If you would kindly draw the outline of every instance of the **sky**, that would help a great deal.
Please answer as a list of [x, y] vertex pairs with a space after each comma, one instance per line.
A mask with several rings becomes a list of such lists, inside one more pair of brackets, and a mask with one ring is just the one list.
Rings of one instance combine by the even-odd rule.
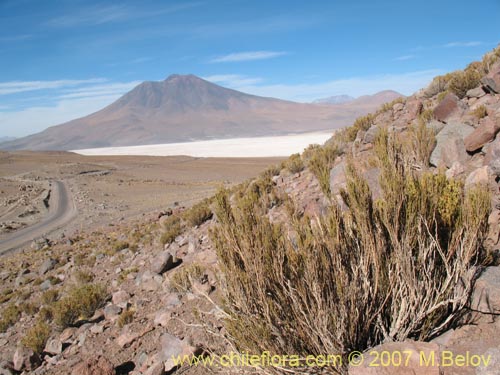
[[475, 3], [463, 0], [422, 0], [415, 2], [401, 0], [245, 1], [241, 0], [125, 1], [59, 0], [0, 0], [0, 136], [21, 137], [94, 112], [108, 105], [141, 82], [162, 80], [173, 74], [194, 74], [218, 84], [253, 94], [303, 102], [334, 95], [348, 94], [355, 97], [390, 89], [409, 95], [426, 85], [436, 75], [463, 68], [500, 43], [500, 0], [479, 0]]

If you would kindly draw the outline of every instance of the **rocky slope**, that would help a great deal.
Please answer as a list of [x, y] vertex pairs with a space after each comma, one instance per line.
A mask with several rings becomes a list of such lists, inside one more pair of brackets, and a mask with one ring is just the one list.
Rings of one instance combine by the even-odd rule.
[[141, 145], [208, 139], [274, 135], [336, 129], [350, 124], [358, 116], [374, 110], [380, 105], [401, 95], [394, 92], [360, 98], [354, 102], [334, 106], [296, 103], [272, 98], [266, 98], [247, 94], [219, 86], [192, 75], [173, 75], [160, 82], [144, 82], [107, 107], [91, 115], [49, 128], [43, 132], [2, 144], [2, 149], [11, 150], [70, 150], [99, 147]]
[[[226, 352], [232, 349], [224, 338], [224, 311], [219, 308], [222, 284], [218, 276], [218, 261], [208, 232], [217, 222], [216, 218], [206, 214], [195, 226], [181, 207], [133, 224], [115, 225], [94, 233], [82, 233], [77, 237], [48, 244], [43, 248], [0, 259], [2, 290], [2, 317], [16, 316], [0, 336], [2, 371], [6, 374], [20, 372], [42, 374], [154, 374], [179, 373], [204, 374], [208, 371], [203, 366], [178, 368], [171, 362], [171, 355], [197, 353]], [[466, 187], [479, 183], [487, 184], [492, 194], [492, 210], [489, 219], [489, 235], [485, 245], [494, 255], [498, 254], [500, 223], [500, 59], [483, 79], [460, 98], [452, 93], [433, 92], [430, 87], [402, 101], [385, 106], [370, 118], [368, 125], [343, 134], [346, 138], [345, 153], [336, 159], [330, 173], [329, 186], [334, 196], [346, 184], [344, 169], [348, 155], [353, 156], [359, 171], [367, 180], [374, 193], [378, 189], [378, 172], [369, 161], [373, 151], [374, 136], [381, 127], [406, 135], [411, 126], [422, 121], [437, 133], [431, 159], [432, 169], [445, 168], [447, 177], [463, 180]], [[463, 325], [457, 326], [429, 342], [386, 343], [375, 349], [409, 354], [409, 362], [401, 366], [370, 366], [371, 360], [349, 368], [349, 374], [495, 374], [500, 372], [500, 329], [497, 319], [500, 309], [500, 267], [493, 265], [486, 268], [478, 280]], [[64, 298], [73, 285], [87, 284], [91, 282], [107, 285], [109, 296], [90, 318], [77, 317], [70, 327], [57, 330], [53, 322], [40, 356], [24, 346], [30, 343], [23, 338], [41, 317], [42, 311], [54, 304], [46, 291], [59, 291], [53, 299]], [[276, 190], [288, 194], [302, 211], [310, 216], [321, 215], [329, 204], [323, 192], [324, 188], [309, 168], [293, 173], [286, 167], [270, 171]], [[421, 366], [420, 359], [422, 354], [434, 353], [437, 358], [449, 352], [464, 358], [450, 364], [437, 361], [434, 366]], [[159, 236], [175, 226], [174, 217], [181, 217], [182, 231], [169, 234], [175, 240], [165, 246], [161, 245]], [[467, 353], [490, 358], [489, 362], [463, 365]], [[281, 221], [283, 211], [277, 206], [269, 210], [271, 220]], [[184, 283], [186, 274], [191, 275], [190, 282]], [[369, 350], [364, 357], [372, 360]]]

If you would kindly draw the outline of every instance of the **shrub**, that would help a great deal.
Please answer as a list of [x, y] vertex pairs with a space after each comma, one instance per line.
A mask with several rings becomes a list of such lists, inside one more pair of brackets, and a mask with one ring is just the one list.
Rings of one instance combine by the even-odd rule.
[[[428, 128], [423, 120], [420, 120], [417, 125], [412, 125], [408, 130], [408, 135], [405, 140], [405, 153], [406, 157], [415, 168], [422, 169], [427, 169], [429, 165], [430, 157], [435, 147], [436, 143], [435, 132], [432, 128]], [[387, 132], [381, 135], [383, 137], [387, 137]]]
[[96, 284], [89, 284], [72, 288], [67, 295], [54, 304], [53, 309], [54, 320], [57, 325], [63, 328], [74, 325], [80, 318], [87, 319], [93, 315], [96, 309], [102, 307], [108, 296], [106, 290], [103, 286]]
[[165, 229], [160, 238], [160, 242], [164, 245], [173, 242], [177, 236], [181, 233], [181, 225], [179, 217], [173, 215], [169, 217], [168, 218], [165, 223]]
[[429, 123], [430, 121], [434, 119], [434, 114], [433, 109], [429, 108], [424, 110], [423, 110], [419, 116], [420, 120], [421, 120], [425, 123]]
[[184, 213], [184, 219], [188, 222], [191, 227], [198, 226], [211, 219], [213, 215], [212, 211], [210, 208], [207, 199], [197, 204], [192, 207]]
[[123, 311], [118, 318], [117, 323], [117, 325], [121, 328], [125, 327], [124, 326], [133, 322], [133, 320], [135, 312], [133, 309], [127, 309]]
[[473, 115], [479, 119], [481, 119], [487, 116], [489, 114], [485, 105], [482, 105], [478, 107], [472, 112]]
[[300, 155], [301, 154], [295, 153], [297, 154], [292, 154], [285, 162], [285, 168], [289, 170], [293, 174], [301, 172], [305, 167], [304, 163]]
[[170, 282], [169, 289], [174, 292], [183, 293], [191, 290], [193, 280], [199, 280], [204, 274], [204, 268], [197, 264], [193, 264], [182, 268], [172, 275]]
[[447, 85], [451, 78], [451, 74], [446, 74], [448, 75], [440, 76], [436, 76], [425, 90], [424, 94], [428, 98], [430, 98], [436, 95], [445, 91], [446, 91]]
[[77, 270], [74, 275], [74, 279], [77, 284], [87, 284], [93, 281], [94, 279], [94, 274], [88, 271], [81, 270]]
[[355, 140], [357, 135], [360, 130], [365, 131], [369, 129], [373, 123], [374, 117], [376, 117], [372, 114], [368, 114], [368, 115], [357, 118], [352, 126], [346, 128], [341, 131], [341, 137], [344, 142], [352, 142]]
[[21, 343], [26, 347], [32, 349], [36, 353], [41, 354], [45, 347], [47, 341], [50, 335], [51, 331], [50, 327], [43, 321], [38, 321], [34, 326], [27, 331], [26, 335], [22, 338]]
[[338, 155], [338, 149], [333, 146], [325, 146], [317, 149], [311, 157], [308, 163], [309, 170], [311, 170], [318, 180], [321, 188], [324, 194], [329, 198], [331, 194], [330, 185], [330, 171], [336, 158]]
[[[414, 172], [409, 165], [400, 140], [382, 133], [376, 140], [376, 161], [380, 171], [381, 199], [374, 201], [368, 184], [350, 164], [346, 167], [347, 184], [341, 195], [348, 211], [334, 204], [327, 215], [314, 220], [302, 215], [290, 204], [285, 224], [270, 222], [266, 214], [267, 208], [260, 198], [250, 195], [239, 198], [231, 206], [227, 191], [218, 191], [216, 212], [219, 223], [212, 233], [223, 276], [227, 335], [239, 350], [254, 353], [268, 352], [279, 355], [295, 353], [301, 357], [338, 352], [345, 357], [352, 349], [362, 350], [386, 341], [427, 340], [443, 332], [461, 316], [486, 254], [481, 245], [486, 236], [490, 199], [486, 188], [476, 187], [464, 192], [461, 184], [447, 179], [443, 173]], [[301, 368], [286, 368], [288, 372], [303, 373]]]
[[448, 87], [449, 90], [460, 98], [464, 98], [468, 90], [475, 88], [480, 84], [481, 74], [475, 69], [471, 68], [464, 71], [459, 71], [452, 73], [452, 77], [449, 82]]
[[51, 289], [44, 292], [41, 297], [41, 302], [46, 305], [49, 305], [57, 301], [57, 300], [59, 296], [59, 291], [55, 289]]
[[4, 332], [11, 326], [15, 324], [18, 320], [21, 314], [20, 308], [13, 303], [10, 303], [3, 311], [1, 315], [0, 324], [0, 332]]

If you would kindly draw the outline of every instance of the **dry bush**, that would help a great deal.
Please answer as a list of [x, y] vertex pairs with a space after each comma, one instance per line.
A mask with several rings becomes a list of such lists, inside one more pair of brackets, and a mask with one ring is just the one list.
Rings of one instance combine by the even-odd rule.
[[[223, 276], [227, 333], [237, 349], [251, 353], [296, 354], [300, 356], [339, 353], [345, 356], [352, 350], [364, 350], [385, 341], [426, 340], [445, 331], [459, 318], [469, 299], [473, 283], [486, 256], [481, 245], [486, 235], [490, 198], [486, 188], [471, 188], [465, 193], [461, 183], [446, 179], [443, 173], [417, 172], [410, 169], [400, 141], [383, 134], [377, 138], [376, 150], [382, 193], [381, 199], [374, 201], [367, 183], [350, 164], [346, 169], [348, 179], [346, 189], [340, 193], [349, 210], [343, 211], [335, 204], [326, 216], [313, 219], [301, 216], [289, 203], [287, 224], [271, 223], [267, 217], [266, 196], [256, 194], [247, 194], [234, 200], [232, 205], [226, 191], [221, 191], [216, 195], [218, 224], [212, 234]], [[302, 369], [286, 368], [287, 373], [302, 373]], [[336, 372], [340, 369], [326, 368], [325, 372]]]
[[131, 309], [125, 309], [120, 315], [117, 320], [117, 324], [119, 328], [123, 328], [126, 325], [132, 323], [134, 318], [135, 310]]
[[21, 314], [21, 312], [18, 306], [13, 303], [10, 303], [2, 312], [0, 320], [0, 333], [2, 333], [6, 331], [9, 327], [15, 324], [18, 320]]
[[419, 118], [421, 120], [425, 122], [423, 123], [428, 123], [432, 120], [434, 119], [434, 113], [433, 109], [429, 108], [424, 110], [420, 113]]
[[430, 98], [440, 93], [444, 92], [447, 88], [447, 86], [451, 78], [451, 74], [445, 74], [447, 75], [440, 76], [436, 76], [425, 90], [424, 93], [425, 97]]
[[296, 153], [297, 154], [292, 154], [285, 162], [284, 164], [285, 168], [289, 170], [292, 174], [295, 174], [300, 172], [304, 170], [305, 166], [304, 162], [302, 159], [300, 154]]
[[88, 271], [82, 270], [78, 270], [73, 274], [74, 279], [77, 284], [87, 284], [93, 281], [95, 277], [93, 273]]
[[22, 345], [33, 350], [36, 353], [41, 354], [44, 349], [51, 332], [49, 325], [42, 321], [38, 321], [35, 325], [28, 330], [26, 334], [21, 341]]
[[480, 85], [480, 80], [482, 76], [475, 68], [470, 68], [463, 71], [459, 71], [452, 73], [452, 77], [448, 84], [448, 89], [453, 93], [459, 97], [460, 99], [465, 97], [468, 90], [475, 88]]
[[[364, 131], [368, 130], [371, 126], [376, 115], [368, 114], [369, 115], [362, 116], [356, 119], [353, 125], [344, 129], [340, 130], [339, 136], [343, 142], [353, 142], [356, 138], [359, 131]], [[377, 113], [381, 113], [380, 109]]]
[[478, 107], [473, 111], [472, 110], [472, 114], [479, 119], [481, 119], [487, 116], [489, 114], [485, 105], [482, 105]]
[[164, 225], [165, 229], [160, 238], [160, 240], [161, 244], [165, 245], [165, 244], [173, 242], [177, 236], [181, 233], [182, 229], [181, 225], [180, 218], [174, 215], [170, 216], [169, 216]]
[[310, 158], [308, 162], [308, 168], [311, 170], [318, 180], [321, 188], [326, 197], [330, 197], [331, 193], [330, 186], [330, 171], [336, 158], [338, 157], [339, 153], [338, 149], [333, 146], [324, 146], [326, 147], [317, 148], [314, 152]]
[[[427, 169], [429, 166], [430, 157], [434, 149], [436, 144], [435, 131], [431, 128], [427, 127], [425, 120], [421, 120], [416, 124], [410, 126], [408, 130], [408, 135], [404, 140], [404, 152], [412, 167], [419, 169]], [[380, 136], [387, 137], [387, 133], [383, 134], [383, 129]]]
[[176, 272], [172, 276], [170, 280], [169, 289], [174, 292], [183, 293], [191, 290], [192, 286], [192, 282], [195, 280], [200, 280], [204, 275], [205, 269], [200, 265], [195, 263], [185, 267], [181, 268]]
[[211, 219], [213, 215], [212, 211], [209, 206], [209, 200], [205, 200], [195, 205], [188, 210], [184, 212], [183, 217], [188, 223], [191, 227], [198, 226]]
[[95, 284], [88, 284], [82, 286], [74, 287], [68, 291], [67, 295], [55, 303], [52, 308], [54, 321], [57, 325], [63, 328], [74, 325], [79, 319], [87, 319], [91, 317], [97, 309], [103, 306], [108, 296], [106, 288], [101, 285]]

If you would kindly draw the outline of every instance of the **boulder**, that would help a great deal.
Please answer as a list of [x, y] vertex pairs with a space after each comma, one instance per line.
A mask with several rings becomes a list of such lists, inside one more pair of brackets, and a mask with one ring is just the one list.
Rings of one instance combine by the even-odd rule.
[[158, 255], [152, 259], [151, 271], [157, 274], [161, 274], [174, 267], [175, 263], [174, 262], [174, 257], [171, 253], [170, 251], [163, 251]]
[[104, 316], [106, 320], [112, 320], [117, 319], [122, 310], [122, 308], [116, 305], [112, 304], [108, 304], [104, 309]]
[[469, 152], [473, 152], [480, 149], [487, 143], [493, 140], [500, 129], [500, 124], [498, 124], [490, 118], [486, 117], [487, 118], [482, 119], [479, 126], [470, 134], [464, 139], [465, 148]]
[[478, 87], [478, 88], [471, 89], [467, 91], [466, 96], [470, 98], [478, 98], [482, 97], [486, 94], [482, 87]]
[[489, 166], [491, 168], [491, 172], [496, 176], [500, 176], [500, 137], [497, 137], [492, 144], [490, 144], [487, 150], [485, 155], [484, 164]]
[[330, 187], [332, 196], [337, 195], [342, 188], [345, 188], [347, 182], [345, 172], [346, 164], [344, 160], [331, 169], [330, 174]]
[[471, 305], [472, 309], [486, 313], [491, 313], [496, 314], [500, 313], [500, 267], [496, 266], [486, 268], [486, 269], [477, 280], [474, 289], [471, 300]]
[[433, 112], [434, 118], [442, 122], [447, 122], [447, 119], [460, 110], [460, 104], [459, 98], [455, 95], [450, 93], [446, 95], [444, 99], [437, 105]]
[[20, 372], [24, 370], [31, 371], [37, 368], [41, 364], [41, 360], [38, 354], [32, 350], [24, 347], [18, 347], [14, 354], [12, 362], [13, 362], [13, 369]]
[[470, 187], [474, 185], [481, 184], [488, 184], [489, 180], [489, 168], [488, 166], [484, 166], [475, 170], [471, 173], [469, 175], [466, 179], [465, 182], [465, 188]]
[[[467, 161], [468, 157], [462, 140], [475, 130], [473, 127], [459, 122], [449, 122], [436, 136], [436, 145], [430, 157], [430, 162], [432, 165], [437, 167], [445, 164], [445, 159], [448, 163], [447, 168], [452, 166], [453, 162], [458, 161], [463, 164]], [[457, 156], [461, 157], [460, 161], [452, 158]]]
[[59, 339], [55, 338], [48, 340], [45, 346], [44, 352], [48, 353], [49, 354], [56, 355], [62, 353], [62, 343]]
[[141, 333], [140, 332], [132, 331], [129, 326], [125, 326], [122, 331], [120, 335], [116, 340], [116, 344], [120, 346], [121, 348], [125, 348], [131, 345], [134, 341], [140, 337], [141, 337]]
[[466, 151], [466, 149], [462, 140], [458, 138], [451, 138], [445, 142], [441, 152], [441, 159], [443, 163], [446, 167], [451, 168], [455, 162], [463, 163], [467, 162], [470, 158]]
[[165, 372], [170, 373], [177, 367], [172, 359], [178, 356], [190, 355], [194, 355], [199, 354], [199, 349], [196, 347], [190, 345], [186, 340], [187, 339], [182, 340], [168, 333], [163, 333], [160, 337], [161, 348], [160, 357], [164, 364], [164, 368]]
[[498, 94], [500, 93], [500, 63], [495, 63], [497, 64], [493, 65], [489, 74], [481, 79], [481, 82], [489, 92], [492, 92]]
[[112, 300], [113, 304], [123, 309], [127, 308], [129, 299], [131, 298], [130, 294], [123, 290], [121, 290], [112, 294]]
[[42, 275], [43, 275], [54, 268], [57, 263], [57, 261], [49, 258], [50, 259], [46, 259], [41, 265], [39, 269], [39, 274]]
[[373, 125], [366, 131], [363, 141], [365, 144], [372, 143], [373, 143], [377, 134], [380, 129], [379, 126]]
[[76, 365], [70, 375], [115, 375], [116, 373], [113, 365], [110, 361], [103, 357], [97, 358], [90, 358]]

